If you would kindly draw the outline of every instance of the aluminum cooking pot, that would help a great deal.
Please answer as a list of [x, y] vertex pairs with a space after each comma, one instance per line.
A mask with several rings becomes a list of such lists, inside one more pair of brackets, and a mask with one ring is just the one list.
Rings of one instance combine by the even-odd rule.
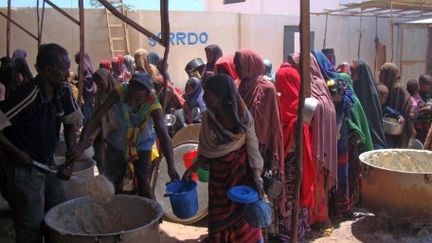
[[[362, 163], [362, 173], [360, 179], [361, 187], [361, 206], [371, 212], [380, 217], [403, 222], [416, 223], [432, 223], [432, 152], [424, 150], [400, 149], [381, 149], [362, 153], [359, 157]], [[415, 153], [427, 162], [422, 165], [422, 172], [405, 171], [401, 169], [396, 170], [388, 168], [392, 166], [377, 166], [372, 163], [369, 157], [372, 153], [389, 153], [387, 152], [398, 153], [412, 152]], [[409, 156], [400, 156], [400, 160], [396, 162], [401, 165]], [[414, 169], [418, 165], [414, 163]]]

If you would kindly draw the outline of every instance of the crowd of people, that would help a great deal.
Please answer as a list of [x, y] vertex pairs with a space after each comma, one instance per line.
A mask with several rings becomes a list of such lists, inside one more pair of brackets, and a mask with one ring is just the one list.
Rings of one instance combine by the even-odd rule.
[[[33, 160], [54, 167], [54, 157], [62, 126], [67, 148], [66, 161], [62, 168], [68, 170], [87, 147], [94, 146], [98, 169], [113, 183], [116, 193], [124, 193], [124, 178], [133, 168], [138, 180], [137, 193], [141, 196], [153, 198], [149, 179], [151, 171], [150, 167], [156, 144], [165, 156], [171, 181], [180, 179], [174, 161], [172, 144], [164, 119], [164, 112], [183, 109], [184, 123], [201, 123], [197, 162], [187, 169], [182, 178], [187, 180], [194, 171], [202, 167], [210, 170], [208, 216], [209, 226], [208, 242], [262, 242], [265, 237], [276, 237], [282, 242], [290, 242], [291, 218], [295, 204], [295, 183], [297, 176], [294, 136], [297, 122], [303, 122], [302, 147], [302, 177], [298, 231], [298, 239], [303, 240], [314, 227], [325, 235], [332, 232], [332, 221], [353, 218], [353, 206], [362, 206], [359, 190], [360, 162], [358, 158], [360, 153], [375, 149], [408, 147], [412, 139], [418, 139], [430, 150], [432, 145], [432, 75], [423, 74], [403, 85], [399, 68], [394, 63], [386, 63], [379, 68], [379, 80], [374, 79], [373, 71], [363, 59], [337, 64], [333, 49], [311, 51], [310, 74], [311, 96], [319, 102], [309, 123], [297, 117], [299, 91], [302, 81], [299, 73], [300, 53], [292, 53], [273, 74], [271, 62], [250, 49], [241, 49], [230, 55], [224, 55], [220, 46], [211, 44], [205, 48], [206, 64], [185, 68], [189, 76], [184, 89], [176, 88], [158, 54], [140, 48], [132, 55], [117, 55], [112, 60], [103, 59], [95, 72], [90, 57], [85, 53], [76, 53], [74, 59], [78, 65], [82, 55], [84, 75], [82, 90], [78, 89], [77, 74], [69, 71], [70, 63], [68, 52], [58, 44], [45, 44], [40, 47], [36, 60], [37, 74], [34, 78], [27, 64], [25, 50], [15, 50], [12, 58], [1, 57], [0, 76], [0, 187], [2, 195], [13, 208], [17, 242], [41, 242], [43, 235], [43, 216], [48, 209], [66, 200], [61, 181], [53, 175], [32, 166]], [[262, 198], [267, 198], [272, 206], [273, 222], [266, 230], [254, 228], [246, 220], [242, 206], [229, 200], [226, 195], [227, 189], [240, 184], [253, 186]], [[400, 135], [387, 134], [382, 123], [385, 117], [393, 118], [403, 127]], [[168, 79], [165, 87], [163, 78]], [[80, 130], [80, 138], [75, 137]]]

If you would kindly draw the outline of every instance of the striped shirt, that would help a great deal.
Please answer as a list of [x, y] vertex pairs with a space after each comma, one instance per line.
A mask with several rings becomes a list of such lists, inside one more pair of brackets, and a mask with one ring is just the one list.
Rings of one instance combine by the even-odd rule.
[[56, 89], [54, 93], [53, 98], [49, 100], [44, 89], [42, 89], [41, 82], [37, 76], [36, 78], [24, 84], [8, 99], [0, 102], [0, 128], [8, 139], [16, 146], [30, 155], [35, 160], [44, 163], [52, 163], [54, 153], [56, 149], [59, 138], [60, 127], [62, 122], [66, 124], [71, 124], [80, 122], [82, 118], [82, 114], [76, 101], [73, 97], [70, 88], [65, 84]]

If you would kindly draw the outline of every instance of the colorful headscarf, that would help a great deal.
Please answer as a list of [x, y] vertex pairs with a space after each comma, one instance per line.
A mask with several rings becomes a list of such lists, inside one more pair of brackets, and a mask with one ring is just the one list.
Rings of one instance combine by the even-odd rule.
[[[300, 88], [300, 76], [297, 70], [293, 68], [289, 63], [283, 63], [276, 74], [276, 78], [275, 85], [276, 89], [280, 94], [279, 98], [280, 104], [280, 109], [283, 137], [285, 160], [290, 152], [294, 142], [295, 125], [297, 121], [298, 100]], [[311, 137], [309, 132], [309, 128], [307, 124], [303, 124], [303, 156], [302, 165], [303, 169], [302, 172], [303, 178], [302, 182], [300, 202], [301, 202], [301, 206], [305, 207], [312, 206], [314, 197], [313, 190], [314, 192], [314, 166], [312, 158], [312, 146]]]
[[346, 81], [348, 85], [348, 87], [353, 93], [354, 104], [348, 119], [348, 127], [351, 132], [357, 134], [360, 141], [360, 151], [365, 152], [373, 149], [373, 145], [372, 141], [371, 134], [366, 116], [360, 101], [354, 92], [353, 86], [353, 82], [350, 76], [344, 73], [341, 73], [340, 77]]

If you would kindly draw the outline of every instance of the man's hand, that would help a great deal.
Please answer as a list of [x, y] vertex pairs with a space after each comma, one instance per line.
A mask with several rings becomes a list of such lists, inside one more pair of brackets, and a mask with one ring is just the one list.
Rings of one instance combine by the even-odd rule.
[[73, 148], [68, 151], [67, 150], [66, 157], [65, 166], [67, 166], [74, 162], [76, 160], [81, 157], [82, 154], [85, 149], [85, 145], [81, 142], [80, 142], [73, 146]]
[[33, 160], [30, 156], [30, 155], [23, 151], [16, 151], [18, 152], [14, 153], [13, 157], [15, 164], [20, 165], [32, 165], [33, 161]]

